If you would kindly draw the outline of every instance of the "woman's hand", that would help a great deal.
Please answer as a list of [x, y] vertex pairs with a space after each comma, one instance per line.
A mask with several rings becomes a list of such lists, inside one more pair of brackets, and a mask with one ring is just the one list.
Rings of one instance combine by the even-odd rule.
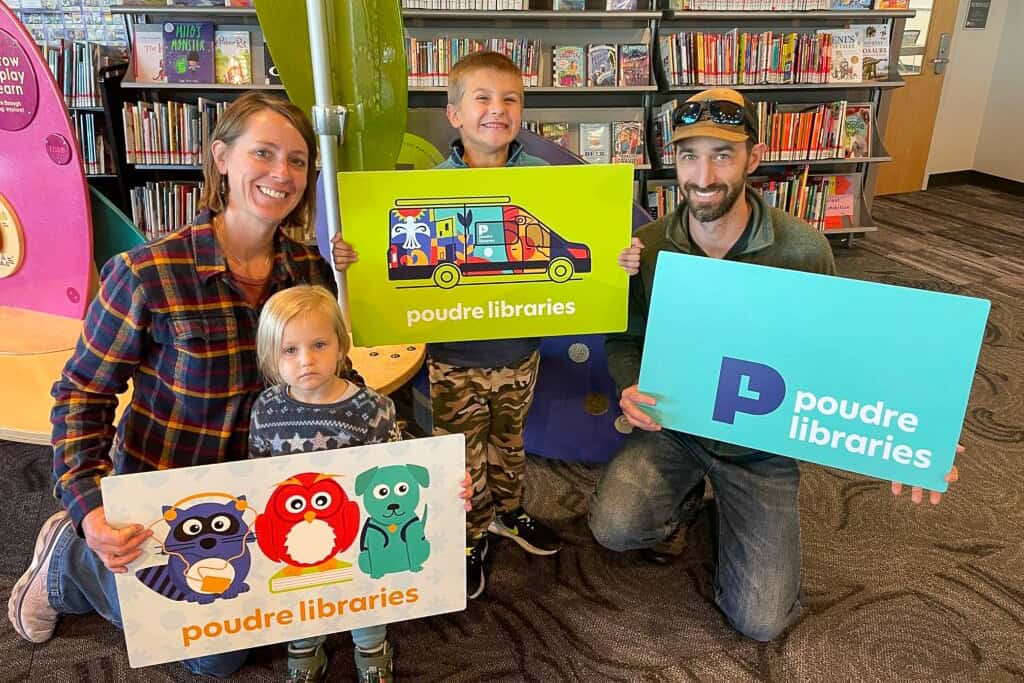
[[141, 545], [152, 536], [152, 531], [136, 524], [120, 529], [115, 529], [107, 523], [102, 506], [89, 512], [82, 520], [82, 528], [87, 544], [97, 555], [108, 569], [114, 573], [127, 573], [126, 565], [138, 558], [142, 553]]

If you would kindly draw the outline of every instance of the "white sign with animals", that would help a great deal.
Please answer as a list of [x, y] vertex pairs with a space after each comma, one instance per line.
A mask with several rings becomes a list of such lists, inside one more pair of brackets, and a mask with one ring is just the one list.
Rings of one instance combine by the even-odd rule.
[[113, 527], [138, 523], [154, 531], [140, 558], [116, 578], [129, 659], [133, 668], [465, 609], [465, 502], [458, 497], [464, 474], [464, 436], [453, 435], [104, 478], [102, 484], [105, 513]]

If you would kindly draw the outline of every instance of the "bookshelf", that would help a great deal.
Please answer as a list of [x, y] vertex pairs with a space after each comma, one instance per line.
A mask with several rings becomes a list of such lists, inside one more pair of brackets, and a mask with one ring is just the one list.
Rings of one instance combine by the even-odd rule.
[[[698, 32], [720, 34], [733, 31], [811, 34], [819, 30], [840, 29], [853, 25], [886, 24], [889, 32], [890, 68], [887, 77], [856, 82], [796, 83], [745, 83], [724, 85], [742, 92], [751, 101], [810, 106], [843, 100], [851, 104], [870, 103], [873, 108], [870, 149], [866, 155], [852, 158], [796, 158], [791, 160], [762, 162], [754, 177], [776, 177], [806, 169], [809, 175], [833, 175], [855, 178], [858, 186], [851, 216], [842, 218], [842, 227], [825, 229], [825, 235], [837, 237], [849, 246], [856, 236], [877, 230], [871, 217], [874, 185], [874, 165], [892, 160], [882, 143], [891, 92], [904, 84], [895, 67], [905, 20], [914, 16], [914, 11], [872, 10], [792, 11], [740, 11], [666, 10], [658, 28], [660, 38], [670, 34]], [[673, 84], [664, 70], [660, 52], [655, 67], [661, 88], [654, 99], [652, 113], [670, 99], [684, 98], [713, 84]], [[647, 184], [641, 191], [657, 193], [659, 187], [674, 183], [675, 169], [658, 163], [646, 176]]]
[[[651, 192], [674, 183], [674, 169], [656, 159], [655, 115], [661, 105], [711, 86], [697, 83], [672, 84], [661, 63], [659, 38], [669, 33], [745, 31], [810, 34], [820, 29], [838, 29], [851, 25], [886, 24], [889, 31], [889, 50], [894, 65], [906, 18], [914, 17], [914, 11], [704, 11], [662, 9], [662, 0], [640, 0], [635, 11], [606, 11], [604, 0], [588, 0], [584, 11], [552, 10], [551, 0], [530, 0], [531, 9], [423, 9], [411, 7], [402, 9], [408, 46], [433, 45], [417, 56], [431, 55], [430, 70], [417, 71], [410, 56], [409, 129], [445, 151], [453, 136], [443, 112], [446, 102], [446, 53], [450, 54], [455, 40], [515, 39], [536, 44], [535, 84], [527, 84], [524, 120], [535, 125], [568, 123], [570, 144], [579, 144], [580, 124], [641, 122], [645, 138], [645, 161], [635, 165], [636, 198], [643, 203]], [[825, 231], [850, 245], [854, 237], [876, 229], [871, 218], [875, 165], [891, 159], [882, 142], [891, 92], [904, 84], [894, 68], [886, 78], [856, 82], [774, 83], [753, 82], [726, 86], [742, 91], [754, 102], [768, 101], [807, 106], [829, 102], [870, 103], [873, 108], [870, 148], [863, 157], [796, 159], [763, 163], [757, 174], [769, 178], [806, 170], [810, 177], [833, 174], [855, 179], [858, 185], [852, 216], [843, 219], [842, 226]], [[112, 6], [110, 12], [124, 19], [130, 45], [141, 27], [167, 21], [212, 21], [220, 27], [250, 30], [253, 85], [135, 82], [131, 68], [107, 89], [104, 106], [109, 118], [120, 120], [124, 101], [229, 101], [241, 90], [260, 89], [283, 92], [282, 85], [265, 82], [263, 40], [254, 8], [155, 6]], [[559, 87], [553, 83], [552, 47], [566, 45], [586, 47], [597, 44], [647, 44], [651, 71], [648, 83], [634, 85]], [[126, 185], [199, 179], [200, 166], [190, 164], [137, 163], [123, 166], [122, 180]], [[115, 156], [125, 157], [122, 143]], [[407, 0], [406, 4], [422, 4], [423, 0]]]

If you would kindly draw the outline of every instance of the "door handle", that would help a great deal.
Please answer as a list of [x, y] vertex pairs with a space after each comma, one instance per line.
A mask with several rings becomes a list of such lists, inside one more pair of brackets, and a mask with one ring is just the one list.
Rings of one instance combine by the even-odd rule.
[[951, 62], [948, 56], [950, 52], [951, 34], [947, 33], [942, 33], [939, 38], [938, 48], [934, 59], [930, 60], [934, 65], [934, 74], [943, 74], [947, 64]]

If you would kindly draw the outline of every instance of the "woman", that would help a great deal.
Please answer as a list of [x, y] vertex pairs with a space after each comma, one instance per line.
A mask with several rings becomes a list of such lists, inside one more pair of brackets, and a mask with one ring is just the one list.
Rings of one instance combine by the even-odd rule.
[[[78, 345], [53, 388], [54, 491], [65, 509], [48, 519], [39, 534], [31, 566], [13, 588], [8, 613], [19, 635], [38, 643], [51, 637], [59, 614], [98, 612], [118, 627], [122, 626], [113, 573], [124, 573], [152, 533], [138, 525], [117, 530], [107, 524], [99, 486], [102, 476], [246, 459], [250, 407], [263, 387], [255, 351], [257, 320], [262, 303], [276, 291], [304, 282], [336, 290], [331, 270], [315, 251], [284, 236], [281, 226], [313, 224], [316, 140], [305, 114], [289, 102], [251, 91], [237, 100], [221, 115], [205, 157], [201, 211], [193, 223], [158, 241], [112, 258], [104, 267], [100, 292], [89, 308]], [[246, 651], [191, 659], [184, 664], [195, 673], [226, 677], [243, 665]], [[135, 390], [114, 435], [113, 420], [118, 395], [131, 379]]]

